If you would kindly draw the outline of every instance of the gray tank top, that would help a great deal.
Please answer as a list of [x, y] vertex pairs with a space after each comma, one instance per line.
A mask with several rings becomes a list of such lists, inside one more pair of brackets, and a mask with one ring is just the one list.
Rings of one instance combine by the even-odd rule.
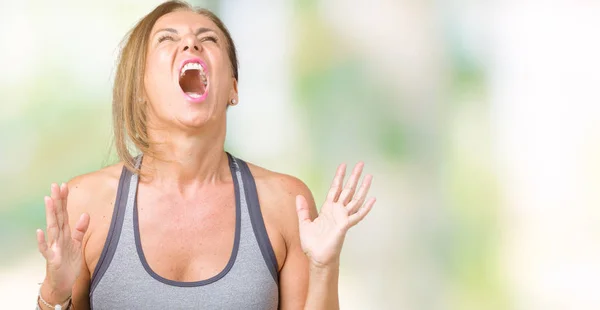
[[[166, 279], [155, 273], [147, 263], [140, 242], [136, 196], [138, 177], [124, 167], [120, 179], [111, 223], [105, 244], [91, 280], [90, 295], [91, 308], [96, 310], [105, 309], [277, 309], [279, 301], [277, 262], [265, 228], [258, 200], [255, 182], [246, 163], [227, 154], [235, 188], [236, 214], [234, 245], [230, 258], [225, 268], [219, 273], [211, 278], [195, 282], [180, 282]], [[141, 155], [137, 159], [137, 166], [141, 161]]]

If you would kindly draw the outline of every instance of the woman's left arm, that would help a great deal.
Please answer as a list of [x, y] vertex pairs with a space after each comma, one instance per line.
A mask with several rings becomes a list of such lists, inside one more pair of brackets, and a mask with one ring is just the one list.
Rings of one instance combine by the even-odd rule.
[[363, 163], [359, 163], [355, 167], [350, 177], [344, 186], [343, 182], [346, 168], [345, 164], [339, 166], [325, 202], [317, 215], [314, 200], [308, 189], [303, 190], [296, 196], [297, 228], [293, 237], [289, 239], [287, 257], [280, 273], [280, 285], [281, 309], [339, 309], [338, 286], [340, 255], [346, 232], [364, 218], [374, 205], [376, 199], [372, 198], [365, 202], [372, 178], [370, 175], [365, 176], [361, 186], [357, 189], [358, 182], [362, 173]]

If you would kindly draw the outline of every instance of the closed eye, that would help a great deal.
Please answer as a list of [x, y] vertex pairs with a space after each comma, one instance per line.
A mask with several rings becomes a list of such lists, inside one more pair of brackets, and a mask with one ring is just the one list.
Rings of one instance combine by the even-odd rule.
[[210, 41], [214, 42], [215, 43], [219, 40], [216, 37], [212, 36], [207, 36], [202, 38], [201, 37], [201, 42]]
[[170, 40], [172, 41], [175, 39], [170, 35], [164, 35], [160, 37], [159, 36], [158, 43], [160, 43], [166, 40]]

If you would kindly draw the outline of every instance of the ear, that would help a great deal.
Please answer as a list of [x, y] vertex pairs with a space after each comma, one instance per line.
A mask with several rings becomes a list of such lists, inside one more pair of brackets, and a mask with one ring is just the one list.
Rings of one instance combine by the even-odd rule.
[[234, 99], [239, 102], [238, 95], [238, 90], [237, 81], [234, 77], [233, 79], [233, 83], [229, 99]]

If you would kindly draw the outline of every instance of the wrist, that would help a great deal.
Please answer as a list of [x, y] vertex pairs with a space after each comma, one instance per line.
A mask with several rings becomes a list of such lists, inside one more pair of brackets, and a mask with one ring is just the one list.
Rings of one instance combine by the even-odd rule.
[[338, 280], [339, 282], [339, 263], [323, 264], [313, 264], [312, 261], [309, 265], [309, 276], [308, 291], [306, 299], [305, 309], [339, 309]]
[[327, 261], [316, 260], [311, 257], [311, 259], [309, 259], [309, 268], [312, 270], [318, 271], [335, 270], [339, 269], [340, 263], [340, 257], [338, 256], [331, 259], [325, 260]]
[[336, 261], [325, 264], [311, 262], [309, 265], [309, 270], [310, 274], [315, 275], [324, 276], [334, 274], [338, 274], [340, 266], [339, 261]]
[[49, 284], [47, 278], [42, 284], [40, 288], [40, 297], [48, 303], [52, 305], [60, 304], [61, 305], [68, 301], [71, 296], [71, 289], [58, 289]]

